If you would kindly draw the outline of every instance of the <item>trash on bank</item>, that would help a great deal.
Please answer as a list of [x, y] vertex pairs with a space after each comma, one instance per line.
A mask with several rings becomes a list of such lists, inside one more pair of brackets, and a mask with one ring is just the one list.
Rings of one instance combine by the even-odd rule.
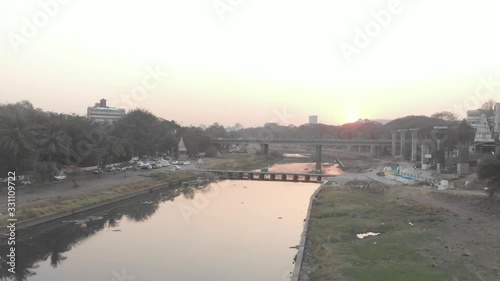
[[381, 234], [382, 233], [367, 232], [369, 233], [357, 234], [357, 237], [360, 239], [364, 239], [366, 237], [373, 236], [377, 236]]

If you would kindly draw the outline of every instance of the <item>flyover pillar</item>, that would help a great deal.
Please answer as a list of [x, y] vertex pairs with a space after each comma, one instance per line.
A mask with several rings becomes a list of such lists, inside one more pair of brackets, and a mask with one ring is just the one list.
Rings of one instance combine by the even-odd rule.
[[321, 171], [321, 164], [322, 160], [321, 157], [322, 151], [322, 147], [321, 145], [317, 145], [316, 148], [316, 169], [317, 171]]
[[405, 144], [406, 134], [407, 130], [400, 130], [400, 155], [404, 160], [404, 152]]
[[269, 152], [269, 144], [261, 144], [261, 154], [267, 155]]
[[376, 155], [376, 146], [375, 145], [371, 145], [370, 147], [370, 151], [371, 155]]
[[391, 153], [392, 157], [395, 157], [396, 155], [396, 151], [397, 147], [396, 149], [397, 135], [397, 131], [391, 131], [392, 135], [392, 144]]
[[419, 130], [420, 129], [410, 129], [411, 133], [411, 138], [412, 136], [411, 142], [412, 140], [411, 147], [411, 161], [415, 162], [416, 160], [417, 162], [417, 134]]

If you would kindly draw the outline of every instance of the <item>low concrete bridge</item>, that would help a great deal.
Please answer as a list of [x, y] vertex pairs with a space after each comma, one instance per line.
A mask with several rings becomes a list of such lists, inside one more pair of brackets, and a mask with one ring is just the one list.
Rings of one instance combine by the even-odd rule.
[[220, 175], [229, 179], [250, 180], [271, 181], [283, 181], [306, 182], [320, 182], [336, 175], [316, 174], [297, 173], [287, 172], [266, 172], [250, 171], [228, 170], [204, 170], [205, 172], [209, 172], [214, 173]]

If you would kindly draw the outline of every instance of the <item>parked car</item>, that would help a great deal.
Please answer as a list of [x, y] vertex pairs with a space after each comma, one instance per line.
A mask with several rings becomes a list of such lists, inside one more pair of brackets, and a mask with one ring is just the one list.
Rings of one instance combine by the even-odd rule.
[[179, 161], [173, 161], [172, 164], [174, 165], [178, 165], [179, 163]]
[[149, 170], [153, 169], [153, 166], [149, 164], [145, 164], [147, 165], [144, 165], [140, 168], [144, 170]]
[[162, 168], [162, 165], [157, 163], [154, 163], [152, 166], [153, 169], [157, 169]]
[[95, 174], [102, 174], [103, 172], [103, 170], [101, 169], [94, 169], [92, 172]]
[[54, 176], [54, 180], [60, 181], [63, 180], [64, 180], [68, 177], [64, 174], [60, 174], [62, 175], [58, 175]]
[[174, 165], [174, 169], [177, 170], [181, 170], [181, 167], [177, 165]]
[[185, 161], [184, 160], [183, 165], [189, 165], [192, 163], [189, 161]]

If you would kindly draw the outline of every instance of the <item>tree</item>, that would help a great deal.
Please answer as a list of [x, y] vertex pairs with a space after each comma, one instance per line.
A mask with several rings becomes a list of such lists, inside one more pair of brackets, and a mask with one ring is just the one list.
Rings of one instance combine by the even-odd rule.
[[497, 157], [492, 157], [484, 160], [480, 164], [478, 168], [478, 175], [479, 179], [488, 181], [488, 192], [491, 198], [495, 193], [500, 192], [500, 155], [495, 156]]
[[39, 143], [41, 147], [46, 153], [48, 157], [49, 166], [50, 172], [50, 180], [54, 179], [53, 178], [53, 158], [55, 154], [59, 153], [63, 153], [68, 154], [69, 150], [69, 146], [71, 142], [71, 140], [67, 134], [59, 128], [59, 124], [52, 122], [50, 122], [42, 127], [41, 132], [38, 136], [39, 138]]
[[431, 114], [431, 118], [435, 118], [440, 119], [447, 121], [457, 121], [458, 119], [457, 115], [451, 112], [447, 111], [443, 111], [441, 112], [436, 113], [432, 115]]
[[17, 171], [18, 156], [19, 152], [23, 150], [31, 150], [33, 143], [33, 129], [29, 126], [25, 120], [16, 115], [14, 118], [2, 118], [2, 125], [0, 128], [0, 146], [7, 150], [11, 153], [14, 158], [14, 167]]
[[495, 104], [496, 104], [495, 100], [491, 99], [487, 101], [481, 106], [481, 110], [487, 111], [491, 111], [494, 110]]

